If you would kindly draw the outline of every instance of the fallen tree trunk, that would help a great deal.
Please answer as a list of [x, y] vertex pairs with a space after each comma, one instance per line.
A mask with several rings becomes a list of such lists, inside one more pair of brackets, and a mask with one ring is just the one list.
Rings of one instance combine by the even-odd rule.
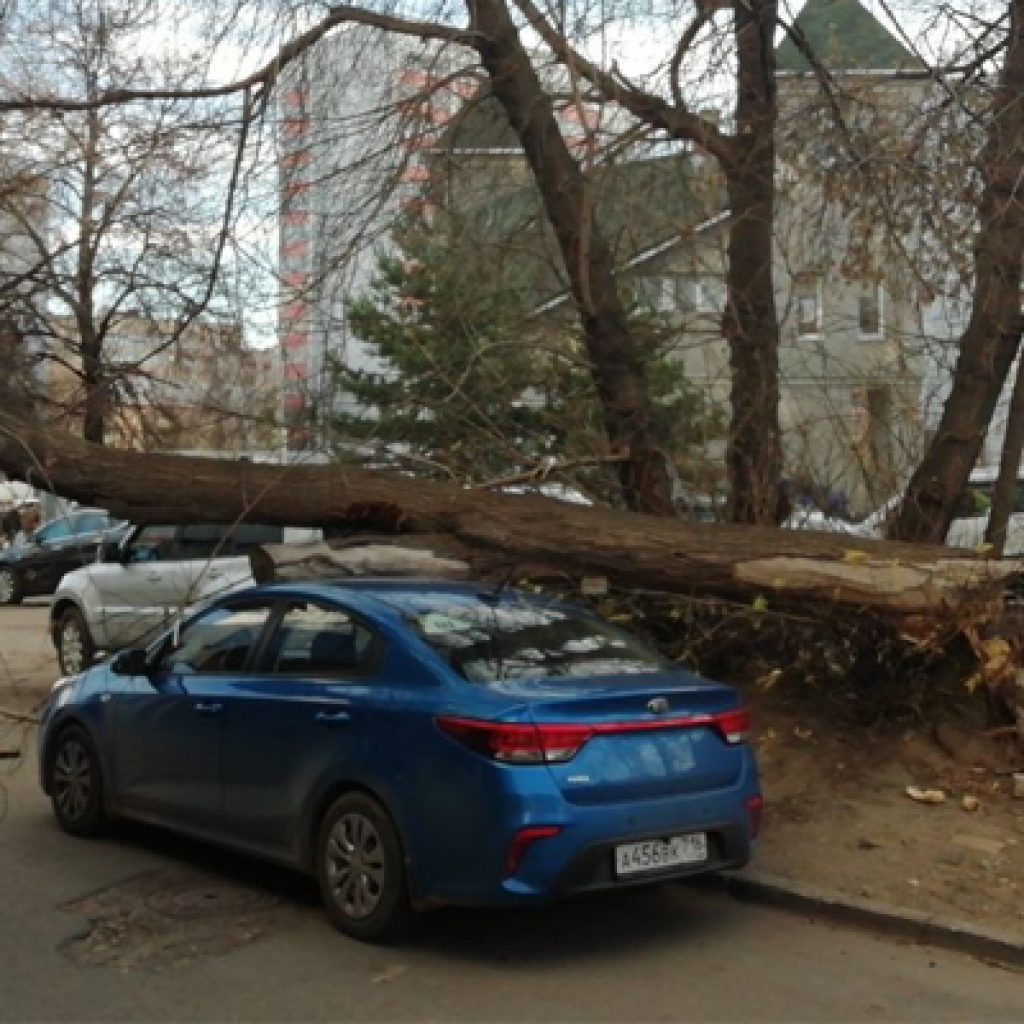
[[[939, 692], [954, 699], [982, 681], [998, 709], [1014, 708], [1024, 624], [1004, 614], [1004, 593], [1020, 562], [972, 557], [970, 552], [765, 527], [695, 524], [520, 495], [505, 495], [344, 466], [279, 466], [111, 450], [35, 425], [8, 400], [0, 384], [0, 470], [83, 502], [101, 505], [138, 522], [255, 522], [336, 527], [355, 536], [331, 540], [332, 547], [369, 543], [392, 544], [467, 564], [473, 574], [500, 580], [544, 579], [572, 591], [588, 576], [605, 577], [614, 592], [601, 609], [642, 625], [668, 653], [718, 679], [774, 685], [778, 675], [805, 692], [848, 700], [848, 710], [859, 717], [901, 720], [935, 706]], [[353, 568], [368, 553], [319, 551], [312, 557], [320, 566]], [[270, 575], [302, 574], [306, 555], [280, 553], [271, 558]], [[462, 574], [462, 568], [428, 561], [430, 574]], [[420, 562], [399, 553], [391, 564], [400, 570]]]
[[497, 494], [341, 465], [285, 466], [121, 451], [90, 444], [65, 433], [34, 426], [0, 390], [0, 470], [46, 486], [67, 497], [102, 506], [139, 522], [258, 522], [374, 530], [394, 535], [429, 535], [436, 553], [462, 559], [483, 575], [564, 577], [605, 576], [619, 586], [752, 601], [764, 596], [834, 608], [863, 609], [901, 623], [902, 628], [979, 624], [998, 614], [1006, 579], [1018, 571], [1017, 563], [974, 558], [945, 548], [869, 541], [848, 536], [745, 526], [696, 524], [594, 507], [572, 505], [541, 497]]

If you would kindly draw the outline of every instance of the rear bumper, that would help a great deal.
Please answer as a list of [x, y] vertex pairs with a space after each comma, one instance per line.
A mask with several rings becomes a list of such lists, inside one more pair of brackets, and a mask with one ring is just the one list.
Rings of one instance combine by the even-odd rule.
[[[579, 805], [534, 794], [520, 804], [514, 820], [506, 820], [500, 842], [478, 843], [470, 857], [476, 861], [472, 882], [465, 877], [438, 886], [417, 886], [419, 905], [465, 904], [491, 906], [537, 905], [580, 893], [638, 886], [669, 879], [741, 867], [749, 861], [754, 846], [748, 801], [759, 794], [756, 765], [750, 756], [736, 784], [716, 791], [678, 794], [649, 800], [615, 804]], [[694, 832], [707, 833], [708, 857], [702, 862], [620, 877], [616, 874], [614, 851], [619, 844], [663, 839]], [[506, 874], [505, 856], [519, 828], [554, 825], [562, 830], [556, 835], [533, 842], [513, 875]]]
[[[536, 843], [528, 852], [517, 874], [500, 881], [500, 904], [539, 903], [579, 893], [637, 886], [667, 879], [742, 867], [751, 858], [752, 842], [746, 792], [730, 791], [729, 795], [716, 794], [711, 807], [707, 796], [678, 798], [642, 808], [603, 808], [593, 819], [577, 817], [559, 836]], [[708, 840], [708, 856], [705, 861], [619, 877], [615, 870], [614, 848], [621, 844], [663, 839], [693, 832], [704, 832]]]

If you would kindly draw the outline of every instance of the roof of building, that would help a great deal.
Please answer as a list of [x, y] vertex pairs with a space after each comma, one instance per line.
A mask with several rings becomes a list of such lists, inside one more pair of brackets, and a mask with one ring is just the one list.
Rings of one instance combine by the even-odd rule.
[[[725, 195], [709, 195], [702, 189], [692, 153], [678, 152], [671, 155], [624, 161], [597, 170], [590, 182], [595, 202], [595, 219], [612, 252], [615, 264], [621, 269], [635, 265], [647, 254], [656, 254], [694, 233], [695, 229], [724, 208]], [[505, 270], [515, 269], [520, 284], [532, 298], [532, 305], [540, 305], [565, 292], [567, 282], [558, 247], [543, 209], [539, 190], [531, 183], [468, 209], [467, 238], [480, 254], [489, 250], [515, 254], [515, 259], [505, 261]]]
[[[622, 161], [597, 168], [590, 181], [596, 204], [595, 217], [615, 250], [624, 247], [631, 252], [650, 244], [699, 218], [703, 210], [695, 189], [693, 156], [686, 151], [668, 155]], [[525, 225], [543, 221], [539, 191], [532, 183], [498, 197], [478, 208], [479, 215], [486, 220], [487, 232], [497, 239]]]
[[439, 149], [455, 152], [469, 150], [519, 150], [520, 143], [498, 99], [486, 89], [482, 89], [463, 104], [446, 128], [438, 144]]
[[[590, 182], [596, 205], [595, 216], [620, 271], [632, 271], [693, 236], [728, 223], [728, 203], [724, 192], [709, 189], [707, 175], [699, 175], [693, 152], [681, 150], [666, 156], [626, 159], [593, 172]], [[568, 280], [536, 186], [531, 182], [505, 189], [465, 208], [467, 234], [480, 253], [492, 248], [517, 255], [505, 265], [515, 264], [520, 286], [532, 297], [535, 309], [552, 309], [566, 297]], [[922, 67], [921, 62], [889, 32], [858, 0], [808, 0], [793, 24], [822, 63], [831, 71], [888, 72]], [[519, 143], [498, 100], [484, 88], [467, 102], [446, 127], [435, 151], [521, 155]], [[780, 72], [800, 73], [810, 71], [810, 64], [788, 36], [775, 51]]]
[[[876, 17], [856, 0], [808, 0], [793, 23], [794, 30], [801, 33], [820, 63], [830, 71], [878, 71], [887, 72], [920, 68], [923, 64]], [[777, 69], [781, 72], [802, 73], [811, 70], [811, 64], [788, 34], [776, 50]]]

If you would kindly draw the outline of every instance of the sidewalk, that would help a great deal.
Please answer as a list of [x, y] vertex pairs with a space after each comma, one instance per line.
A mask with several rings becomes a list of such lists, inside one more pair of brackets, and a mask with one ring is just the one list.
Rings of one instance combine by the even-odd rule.
[[[1016, 937], [1024, 948], [1024, 800], [1012, 798], [1009, 770], [1023, 767], [1010, 739], [985, 739], [980, 732], [941, 726], [937, 732], [930, 727], [886, 736], [879, 730], [846, 729], [837, 733], [775, 703], [757, 701], [757, 740], [766, 805], [762, 837], [748, 875], [755, 884], [758, 880], [843, 903], [906, 911], [911, 922], [936, 918]], [[939, 790], [946, 796], [943, 803], [919, 803], [907, 796], [908, 787]]]

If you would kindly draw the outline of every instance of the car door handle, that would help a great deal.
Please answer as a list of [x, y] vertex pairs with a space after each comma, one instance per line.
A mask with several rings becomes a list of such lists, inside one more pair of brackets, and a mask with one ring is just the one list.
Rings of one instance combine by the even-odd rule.
[[152, 572], [147, 574], [146, 578], [148, 582], [156, 583], [161, 581], [163, 577], [161, 573], [157, 572]]
[[351, 716], [349, 712], [345, 711], [330, 712], [326, 711], [318, 711], [315, 716], [316, 722], [326, 725], [342, 725], [351, 722]]
[[218, 702], [197, 702], [194, 706], [194, 710], [201, 714], [208, 715], [215, 715], [223, 712], [223, 704]]

